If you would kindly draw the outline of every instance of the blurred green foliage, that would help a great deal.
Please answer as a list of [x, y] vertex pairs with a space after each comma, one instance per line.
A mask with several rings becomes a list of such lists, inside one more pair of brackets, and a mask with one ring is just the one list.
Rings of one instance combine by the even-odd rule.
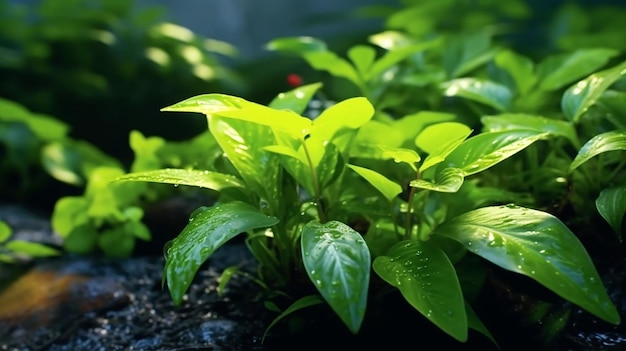
[[159, 108], [193, 94], [209, 91], [229, 91], [243, 93], [245, 84], [222, 62], [236, 57], [236, 49], [227, 43], [202, 37], [184, 27], [164, 21], [165, 9], [157, 7], [138, 8], [132, 0], [43, 0], [31, 5], [17, 4], [11, 1], [0, 0], [0, 96], [18, 102], [34, 112], [53, 115], [71, 126], [70, 137], [87, 140], [127, 165], [131, 162], [132, 152], [125, 142], [131, 130], [139, 130], [148, 135], [156, 135], [175, 140], [187, 139], [202, 132], [205, 125], [193, 118], [172, 129], [165, 124], [168, 118], [159, 113]]

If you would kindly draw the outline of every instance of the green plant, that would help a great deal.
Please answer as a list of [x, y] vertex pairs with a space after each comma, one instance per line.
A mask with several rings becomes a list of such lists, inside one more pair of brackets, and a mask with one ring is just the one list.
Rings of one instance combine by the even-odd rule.
[[[128, 171], [119, 163], [108, 163], [89, 158], [90, 155], [74, 147], [58, 143], [47, 146], [44, 161], [50, 173], [57, 175], [57, 179], [84, 188], [84, 192], [80, 195], [61, 197], [55, 204], [51, 219], [53, 228], [64, 240], [64, 248], [69, 252], [85, 254], [100, 251], [110, 257], [127, 257], [133, 254], [137, 239], [148, 241], [152, 239], [151, 231], [144, 222], [144, 209], [149, 205], [179, 193], [182, 189], [139, 183], [130, 183], [115, 187], [108, 187], [109, 182]], [[186, 167], [193, 165], [201, 167], [210, 167], [211, 160], [217, 157], [211, 150], [215, 150], [215, 142], [208, 133], [203, 133], [188, 141], [180, 142], [169, 142], [159, 137], [146, 137], [138, 131], [131, 131], [129, 141], [135, 156], [129, 171], [138, 172], [171, 166]], [[203, 159], [207, 162], [198, 164], [197, 159]]]
[[310, 84], [280, 95], [266, 107], [234, 96], [219, 94], [200, 95], [168, 107], [163, 110], [205, 113], [209, 129], [231, 166], [228, 172], [198, 169], [167, 169], [131, 173], [118, 178], [112, 186], [124, 185], [128, 181], [155, 182], [203, 187], [220, 192], [217, 204], [194, 211], [186, 228], [166, 247], [164, 276], [175, 304], [180, 303], [198, 268], [218, 248], [243, 232], [249, 249], [259, 263], [259, 281], [271, 290], [290, 297], [293, 303], [274, 321], [312, 304], [327, 303], [353, 334], [359, 331], [372, 296], [382, 293], [370, 274], [398, 289], [409, 305], [458, 341], [466, 341], [469, 327], [491, 337], [471, 307], [473, 298], [480, 289], [483, 275], [464, 269], [467, 258], [477, 256], [500, 267], [530, 277], [557, 294], [612, 324], [621, 321], [584, 247], [567, 226], [552, 214], [512, 204], [518, 196], [504, 188], [483, 186], [479, 174], [508, 159], [533, 144], [555, 137], [549, 130], [521, 129], [474, 133], [470, 127], [432, 111], [383, 123], [372, 119], [375, 107], [364, 97], [349, 98], [330, 107], [313, 121], [300, 115], [321, 84]]
[[43, 244], [15, 239], [11, 239], [12, 233], [12, 228], [4, 221], [0, 220], [0, 262], [5, 263], [15, 263], [29, 260], [36, 257], [45, 257], [56, 256], [62, 254], [59, 250]]

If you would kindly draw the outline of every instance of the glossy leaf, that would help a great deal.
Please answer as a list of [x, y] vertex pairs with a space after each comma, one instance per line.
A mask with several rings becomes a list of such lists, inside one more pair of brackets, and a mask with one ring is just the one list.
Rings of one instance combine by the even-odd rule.
[[359, 330], [365, 315], [369, 285], [371, 260], [368, 248], [361, 234], [341, 222], [333, 221], [322, 224], [316, 221], [311, 221], [304, 226], [302, 230], [301, 247], [304, 266], [310, 279], [323, 297], [352, 333], [356, 334]]
[[379, 173], [373, 170], [366, 168], [354, 165], [346, 165], [357, 173], [378, 190], [388, 201], [392, 201], [396, 196], [402, 192], [402, 187], [398, 184]]
[[450, 167], [462, 169], [465, 176], [477, 173], [489, 168], [519, 152], [536, 141], [547, 137], [549, 133], [545, 133], [529, 130], [511, 130], [513, 131], [494, 132], [482, 133], [466, 140], [449, 155], [439, 167]]
[[399, 290], [408, 303], [441, 329], [459, 341], [465, 341], [468, 336], [468, 326], [464, 300], [460, 285], [454, 268], [448, 258], [442, 250], [430, 242], [414, 241], [403, 241], [390, 248], [384, 256], [376, 257], [373, 264], [374, 271], [385, 281]]
[[582, 114], [586, 112], [601, 96], [611, 85], [621, 78], [626, 75], [626, 62], [624, 62], [614, 67], [594, 74], [570, 87], [564, 94], [562, 100], [561, 105], [564, 115], [571, 121], [577, 122]]
[[552, 91], [563, 87], [591, 73], [605, 65], [610, 59], [618, 54], [618, 51], [612, 49], [598, 48], [591, 48], [589, 49], [582, 49], [569, 53], [552, 56], [547, 58], [539, 64], [537, 68], [540, 79], [539, 89], [546, 91]]
[[429, 125], [437, 123], [452, 121], [456, 119], [455, 114], [432, 111], [420, 111], [420, 112], [408, 115], [405, 116], [397, 120], [393, 121], [392, 125], [394, 129], [404, 134], [404, 139], [413, 141], [422, 130]]
[[619, 324], [620, 317], [605, 290], [602, 282], [585, 248], [575, 235], [557, 218], [547, 213], [531, 209], [511, 205], [480, 208], [455, 217], [436, 228], [436, 233], [458, 241], [470, 251], [507, 270], [525, 275], [537, 281], [563, 298], [572, 302], [609, 323]]
[[246, 184], [246, 188], [258, 195], [265, 201], [271, 204], [270, 208], [274, 210], [280, 208], [281, 204], [280, 198], [282, 191], [280, 182], [281, 164], [278, 156], [263, 148], [275, 144], [274, 134], [271, 128], [258, 124], [216, 116], [212, 116], [209, 120], [209, 128], [221, 148]]
[[127, 181], [151, 182], [168, 184], [193, 186], [210, 189], [218, 191], [228, 188], [243, 188], [245, 187], [239, 178], [231, 175], [204, 170], [180, 169], [163, 169], [129, 173], [121, 176], [115, 179], [116, 182]]
[[270, 102], [268, 106], [274, 109], [280, 110], [285, 109], [290, 110], [300, 115], [305, 111], [309, 103], [317, 91], [322, 87], [322, 83], [314, 83], [312, 84], [304, 85], [287, 92], [280, 93]]
[[490, 106], [500, 111], [505, 111], [509, 109], [513, 95], [511, 91], [505, 86], [491, 81], [474, 78], [461, 78], [445, 82], [441, 86], [446, 96], [458, 96]]
[[208, 207], [200, 208], [193, 213], [188, 224], [176, 238], [171, 241], [165, 252], [166, 261], [164, 270], [164, 274], [172, 299], [177, 306], [181, 303], [184, 295], [201, 265], [219, 248], [225, 243], [239, 234], [253, 229], [269, 227], [280, 222], [277, 218], [265, 215], [255, 208], [242, 202], [231, 202]]
[[189, 98], [173, 105], [161, 109], [161, 111], [176, 112], [193, 112], [202, 113], [208, 116], [217, 115], [243, 120], [269, 126], [276, 129], [284, 131], [298, 138], [306, 136], [312, 121], [290, 110], [278, 110], [237, 97], [223, 94], [204, 94]]
[[576, 156], [570, 165], [569, 170], [571, 172], [595, 156], [605, 152], [621, 150], [626, 150], [626, 131], [610, 131], [595, 136], [584, 144], [582, 148], [578, 152]]
[[433, 182], [422, 179], [412, 180], [409, 185], [412, 187], [429, 190], [440, 192], [453, 193], [459, 190], [464, 180], [464, 175], [463, 170], [456, 168], [446, 168], [437, 173], [435, 181]]
[[506, 113], [493, 116], [482, 116], [481, 121], [484, 127], [484, 131], [493, 132], [517, 129], [527, 129], [539, 132], [547, 132], [553, 135], [567, 138], [575, 147], [581, 143], [578, 139], [577, 133], [573, 125], [569, 122], [538, 116], [524, 114]]
[[596, 207], [601, 215], [609, 224], [618, 237], [622, 240], [622, 224], [624, 216], [626, 212], [626, 186], [619, 186], [602, 190], [596, 200]]
[[455, 122], [445, 122], [428, 126], [416, 137], [415, 142], [416, 146], [425, 151], [429, 154], [420, 167], [420, 173], [431, 167], [440, 163], [470, 135], [472, 130], [464, 124]]

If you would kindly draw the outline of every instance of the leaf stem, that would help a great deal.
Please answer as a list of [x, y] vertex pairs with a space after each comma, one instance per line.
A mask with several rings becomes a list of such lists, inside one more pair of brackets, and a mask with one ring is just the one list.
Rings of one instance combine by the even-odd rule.
[[322, 201], [321, 190], [317, 175], [311, 158], [306, 143], [308, 136], [304, 138], [302, 145], [308, 162], [313, 184], [316, 207], [318, 212], [319, 219], [321, 223], [325, 223], [327, 219], [326, 220], [326, 215], [323, 206]]

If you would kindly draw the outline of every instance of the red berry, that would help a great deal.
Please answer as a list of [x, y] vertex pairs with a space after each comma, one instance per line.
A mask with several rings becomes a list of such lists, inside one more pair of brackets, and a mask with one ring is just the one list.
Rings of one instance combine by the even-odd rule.
[[295, 87], [294, 88], [302, 85], [302, 77], [296, 74], [289, 74], [287, 77], [287, 82], [291, 87]]

